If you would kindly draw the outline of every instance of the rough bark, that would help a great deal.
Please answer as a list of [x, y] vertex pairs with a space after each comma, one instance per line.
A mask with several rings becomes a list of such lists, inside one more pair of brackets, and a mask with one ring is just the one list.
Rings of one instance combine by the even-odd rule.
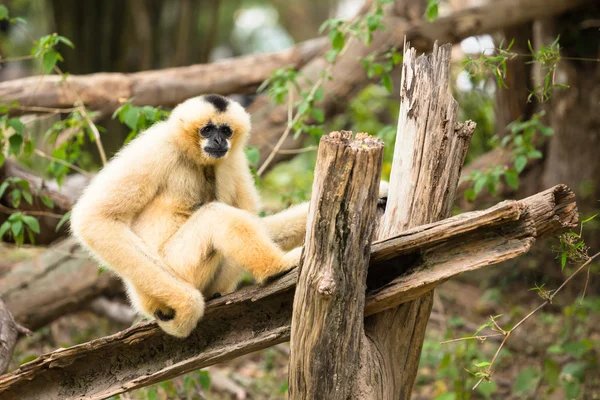
[[0, 283], [0, 295], [13, 315], [16, 321], [28, 328], [34, 330], [67, 313], [77, 311], [87, 306], [90, 301], [102, 294], [110, 294], [122, 291], [120, 281], [110, 273], [103, 273], [99, 275], [98, 265], [92, 261], [87, 256], [71, 238], [53, 247], [35, 259], [21, 262], [12, 267], [9, 272], [1, 276]]
[[[190, 371], [224, 361], [289, 340], [293, 298], [297, 274], [294, 270], [266, 287], [252, 286], [207, 303], [206, 317], [187, 340], [179, 340], [164, 334], [153, 322], [143, 323], [113, 335], [44, 355], [7, 375], [0, 377], [0, 396], [4, 399], [101, 399], [136, 388], [159, 382]], [[370, 280], [365, 315], [415, 298], [454, 275], [509, 259], [526, 251], [533, 240], [555, 234], [576, 224], [577, 212], [572, 192], [566, 186], [557, 186], [524, 200], [505, 202], [489, 210], [467, 213], [439, 222], [415, 228], [381, 242], [374, 243], [371, 250]], [[390, 280], [382, 281], [386, 276], [381, 271], [388, 271]], [[444, 259], [444, 266], [434, 265]]]
[[[450, 215], [461, 170], [471, 137], [475, 127], [471, 121], [458, 130], [454, 130], [458, 105], [450, 93], [449, 87], [451, 44], [439, 47], [435, 44], [431, 55], [417, 58], [415, 49], [405, 49], [404, 53], [398, 130], [391, 173], [387, 207], [377, 233], [377, 239], [388, 237], [413, 227], [434, 222]], [[373, 349], [365, 355], [361, 377], [364, 381], [363, 398], [378, 399], [409, 399], [417, 372], [425, 331], [433, 301], [433, 292], [429, 291], [417, 299], [369, 318], [365, 322], [365, 328]]]
[[7, 370], [10, 362], [13, 350], [19, 334], [19, 328], [10, 312], [1, 298], [0, 299], [0, 374], [4, 374]]
[[[325, 83], [325, 97], [321, 105], [327, 118], [344, 109], [355, 93], [366, 86], [370, 81], [367, 77], [360, 58], [373, 54], [381, 54], [393, 47], [402, 50], [404, 37], [420, 52], [429, 52], [435, 41], [457, 43], [470, 36], [481, 34], [517, 24], [521, 24], [543, 16], [556, 15], [582, 4], [590, 0], [506, 0], [501, 2], [491, 1], [479, 6], [454, 12], [433, 22], [409, 22], [406, 16], [397, 13], [405, 11], [404, 7], [394, 7], [386, 9], [384, 23], [387, 29], [376, 33], [369, 48], [356, 43], [337, 61], [332, 73], [334, 79]], [[260, 96], [251, 107], [254, 124], [253, 130], [257, 133], [250, 139], [250, 143], [260, 148], [260, 164], [268, 157], [286, 127], [287, 121], [287, 106], [274, 106], [266, 97]], [[324, 57], [316, 57], [301, 72], [313, 82], [317, 81], [326, 64]], [[283, 143], [280, 150], [294, 150], [302, 147], [302, 140], [296, 140], [290, 135]], [[271, 164], [291, 158], [293, 154], [278, 153]], [[404, 1], [397, 0], [397, 4], [404, 4]]]
[[377, 196], [383, 153], [383, 141], [359, 134], [353, 142], [351, 132], [334, 132], [320, 141], [305, 242], [304, 259], [299, 275], [293, 309], [290, 349], [291, 353], [289, 368], [289, 394], [291, 399], [314, 399], [319, 398], [347, 400], [356, 390], [355, 386], [364, 338], [363, 317], [370, 241], [372, 236], [377, 205]]
[[61, 82], [62, 78], [58, 76], [47, 76], [42, 79], [38, 76], [12, 80], [0, 83], [0, 96], [7, 102], [17, 101], [21, 106], [32, 106], [54, 108], [70, 108], [76, 103], [78, 94], [89, 109], [100, 111], [105, 115], [109, 115], [120, 106], [123, 99], [135, 97], [135, 104], [170, 107], [190, 97], [205, 93], [231, 94], [236, 93], [251, 93], [278, 68], [289, 66], [300, 68], [317, 55], [321, 53], [326, 43], [324, 39], [315, 39], [300, 44], [283, 52], [243, 56], [210, 63], [126, 74], [122, 73], [100, 73], [68, 77], [67, 82]]

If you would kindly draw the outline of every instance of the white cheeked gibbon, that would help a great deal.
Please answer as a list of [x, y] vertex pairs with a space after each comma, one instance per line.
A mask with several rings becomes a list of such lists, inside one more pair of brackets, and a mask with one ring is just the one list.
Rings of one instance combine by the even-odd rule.
[[188, 337], [203, 315], [205, 304], [204, 298], [235, 291], [244, 271], [249, 271], [259, 283], [298, 265], [305, 233], [308, 204], [304, 203], [272, 216], [258, 218], [259, 199], [243, 148], [250, 132], [250, 117], [240, 104], [218, 95], [207, 95], [187, 100], [174, 109], [168, 120], [154, 125], [123, 148], [94, 178], [74, 207], [71, 218], [71, 232], [100, 262], [108, 266], [124, 280], [132, 305], [140, 312], [157, 320], [158, 325], [167, 333], [179, 337]]

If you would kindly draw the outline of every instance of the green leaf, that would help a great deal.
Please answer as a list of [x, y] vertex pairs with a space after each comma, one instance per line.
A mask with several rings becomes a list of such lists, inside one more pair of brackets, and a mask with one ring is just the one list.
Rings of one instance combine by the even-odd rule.
[[68, 211], [68, 212], [64, 214], [58, 223], [55, 230], [57, 233], [64, 224], [66, 222], [69, 220], [71, 213], [71, 211]]
[[492, 399], [492, 394], [496, 393], [498, 389], [497, 384], [493, 381], [484, 381], [478, 386], [477, 390], [487, 399]]
[[4, 164], [5, 158], [4, 153], [0, 152], [0, 167]]
[[523, 171], [527, 163], [527, 157], [523, 155], [517, 156], [514, 162], [514, 165], [517, 172], [520, 173]]
[[21, 221], [16, 221], [11, 224], [11, 230], [13, 234], [13, 237], [17, 237], [22, 232], [23, 226], [23, 222]]
[[75, 47], [73, 43], [67, 38], [62, 36], [58, 36], [57, 39], [60, 43], [61, 42], [70, 47], [73, 48]]
[[567, 252], [563, 252], [562, 254], [561, 252], [561, 270], [565, 270], [564, 269], [566, 265], [567, 259]]
[[53, 69], [57, 62], [59, 58], [59, 53], [54, 50], [50, 50], [44, 53], [42, 62], [45, 73], [50, 73]]
[[489, 366], [492, 364], [489, 362], [482, 362], [475, 364], [476, 367], [480, 368], [484, 367]]
[[600, 214], [598, 213], [586, 219], [581, 222], [582, 225], [587, 223], [594, 219], [595, 218]]
[[540, 151], [536, 149], [535, 149], [533, 150], [532, 150], [527, 153], [527, 157], [531, 158], [532, 159], [539, 159], [543, 158], [543, 153]]
[[1, 199], [5, 192], [8, 187], [9, 187], [10, 183], [8, 181], [4, 181], [0, 186], [0, 199]]
[[513, 390], [515, 394], [523, 394], [536, 387], [536, 385], [540, 375], [535, 367], [528, 367], [520, 372], [516, 378]]
[[345, 38], [342, 32], [338, 30], [335, 30], [331, 32], [330, 37], [332, 45], [332, 49], [339, 53], [340, 52], [341, 52], [344, 47], [345, 43]]
[[35, 148], [35, 144], [33, 140], [29, 139], [25, 141], [24, 152], [24, 153], [29, 156], [34, 153]]
[[31, 205], [33, 204], [33, 200], [30, 192], [28, 191], [23, 190], [21, 193], [23, 198], [27, 201], [27, 203]]
[[247, 158], [251, 165], [256, 166], [258, 163], [260, 158], [260, 154], [259, 149], [257, 146], [250, 146], [245, 149], [245, 153]]
[[9, 17], [9, 13], [7, 7], [3, 5], [0, 5], [0, 20], [8, 19]]
[[519, 186], [519, 177], [518, 172], [512, 169], [508, 169], [510, 170], [505, 171], [505, 179], [507, 183], [512, 189], [517, 190]]
[[0, 239], [3, 237], [10, 228], [11, 227], [11, 223], [9, 221], [5, 221], [1, 226], [0, 224]]
[[552, 388], [559, 384], [559, 378], [560, 368], [557, 362], [552, 359], [548, 358], [544, 360], [543, 367], [543, 375], [545, 382], [549, 384]]
[[311, 110], [311, 114], [312, 116], [317, 122], [322, 123], [323, 123], [325, 118], [324, 113], [321, 109], [314, 108]]
[[430, 21], [434, 21], [438, 16], [438, 11], [439, 13], [438, 7], [437, 0], [429, 0], [425, 14], [427, 19]]
[[563, 381], [562, 384], [565, 394], [565, 400], [569, 400], [576, 399], [579, 395], [581, 386], [580, 382], [576, 381]]
[[123, 116], [123, 121], [129, 128], [133, 130], [137, 130], [138, 126], [138, 108], [136, 107], [129, 107], [124, 111]]
[[7, 120], [7, 125], [14, 129], [19, 135], [22, 135], [23, 131], [24, 125], [20, 119], [18, 118], [11, 118]]
[[381, 79], [382, 85], [386, 88], [389, 93], [392, 93], [393, 91], [393, 87], [392, 80], [389, 74], [385, 73], [386, 74], [383, 74]]
[[42, 203], [47, 207], [51, 209], [55, 208], [54, 207], [54, 203], [53, 200], [49, 197], [45, 195], [42, 195], [41, 198]]
[[23, 216], [23, 222], [34, 232], [38, 234], [40, 233], [40, 228], [38, 220], [36, 218], [29, 216]]
[[588, 366], [587, 362], [580, 361], [582, 362], [572, 362], [565, 365], [562, 369], [561, 373], [567, 381], [572, 380], [568, 378], [574, 378], [582, 382], [584, 381], [585, 377], [586, 370]]
[[12, 190], [11, 194], [12, 200], [12, 204], [14, 208], [17, 208], [19, 205], [21, 200], [22, 192], [18, 189], [16, 188]]
[[211, 379], [208, 371], [199, 371], [199, 381], [201, 386], [207, 391], [210, 389], [211, 381]]
[[23, 141], [23, 137], [19, 134], [15, 133], [15, 134], [11, 135], [9, 139], [9, 150], [8, 155], [13, 154], [17, 155], [20, 152]]
[[315, 91], [314, 96], [314, 100], [318, 102], [321, 102], [324, 98], [324, 89], [321, 87], [320, 87]]
[[476, 199], [476, 195], [474, 190], [472, 189], [474, 188], [469, 188], [465, 191], [464, 195], [465, 199], [472, 202], [473, 201]]
[[480, 177], [475, 181], [474, 188], [475, 195], [478, 195], [481, 191], [485, 185], [488, 179], [486, 175], [484, 175]]

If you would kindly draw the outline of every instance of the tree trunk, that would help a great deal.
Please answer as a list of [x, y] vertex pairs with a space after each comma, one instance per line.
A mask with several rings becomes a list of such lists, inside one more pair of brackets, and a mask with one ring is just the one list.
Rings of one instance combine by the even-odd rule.
[[353, 141], [351, 132], [335, 132], [321, 139], [314, 181], [305, 243], [304, 260], [299, 275], [293, 309], [291, 337], [291, 354], [289, 368], [289, 393], [291, 399], [314, 399], [318, 398], [346, 400], [358, 390], [356, 380], [364, 338], [363, 321], [367, 271], [369, 256], [369, 245], [373, 232], [383, 153], [383, 142], [360, 133]]
[[[387, 205], [383, 220], [377, 232], [377, 238], [382, 239], [416, 226], [434, 222], [450, 215], [461, 170], [471, 137], [475, 127], [472, 122], [455, 131], [457, 104], [449, 92], [449, 73], [451, 45], [439, 47], [435, 44], [432, 55], [417, 58], [415, 49], [405, 49], [401, 90], [401, 102], [396, 143]], [[364, 398], [377, 399], [410, 399], [413, 385], [416, 378], [425, 331], [433, 301], [433, 291], [417, 299], [390, 310], [372, 316], [365, 321], [365, 330], [372, 343], [372, 349], [363, 361], [361, 379], [364, 386]]]

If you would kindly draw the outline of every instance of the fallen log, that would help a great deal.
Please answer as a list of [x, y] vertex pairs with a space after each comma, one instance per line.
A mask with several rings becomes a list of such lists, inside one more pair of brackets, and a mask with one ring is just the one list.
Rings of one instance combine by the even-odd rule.
[[67, 239], [58, 245], [52, 246], [39, 257], [16, 264], [8, 272], [1, 276], [0, 283], [0, 296], [4, 301], [18, 323], [32, 330], [38, 329], [62, 315], [83, 309], [92, 300], [102, 294], [118, 293], [123, 289], [119, 280], [110, 273], [99, 273], [98, 265], [90, 259], [87, 254], [77, 245], [73, 239]]
[[135, 104], [170, 107], [175, 105], [190, 97], [205, 93], [216, 93], [225, 95], [237, 93], [251, 93], [277, 69], [289, 66], [298, 69], [324, 50], [326, 43], [325, 37], [308, 41], [277, 53], [257, 54], [225, 59], [211, 63], [133, 73], [98, 73], [78, 76], [72, 75], [65, 81], [59, 75], [49, 75], [42, 78], [35, 76], [7, 81], [0, 83], [0, 96], [6, 103], [17, 102], [23, 107], [70, 108], [78, 101], [78, 94], [88, 108], [110, 115], [121, 105], [124, 99], [135, 97]]
[[[207, 303], [206, 316], [188, 339], [180, 340], [166, 335], [152, 322], [146, 322], [110, 336], [43, 355], [11, 373], [0, 377], [0, 394], [3, 399], [100, 399], [165, 380], [193, 370], [218, 363], [289, 340], [292, 307], [297, 271], [293, 271], [265, 287], [252, 286]], [[393, 237], [373, 244], [370, 267], [365, 316], [405, 303], [458, 274], [510, 259], [527, 252], [535, 240], [556, 234], [577, 224], [577, 209], [572, 191], [564, 185], [559, 185], [520, 201], [505, 201], [487, 210], [466, 213], [441, 221], [411, 229]], [[384, 275], [387, 259], [402, 267], [388, 276]]]

